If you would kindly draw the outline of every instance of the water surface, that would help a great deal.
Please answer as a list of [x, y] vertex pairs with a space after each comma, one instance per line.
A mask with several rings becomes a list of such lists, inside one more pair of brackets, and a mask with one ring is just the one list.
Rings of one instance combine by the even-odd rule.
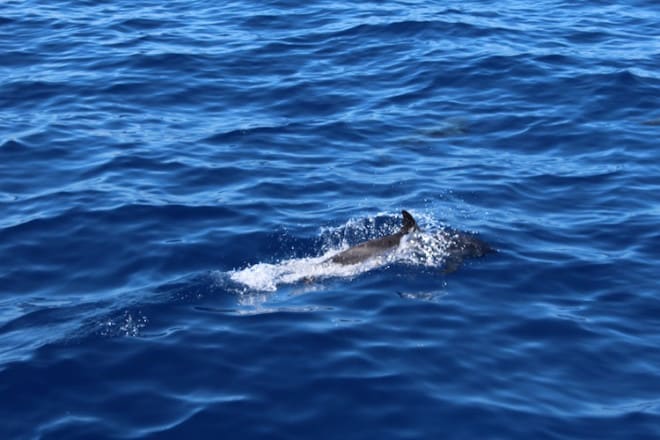
[[[4, 2], [0, 10], [0, 412], [2, 438], [353, 438], [655, 438], [660, 436], [660, 308], [657, 279], [660, 242], [660, 158], [658, 154], [660, 83], [660, 8], [652, 1], [566, 3], [561, 1], [337, 2], [163, 2], [118, 0], [101, 2]], [[330, 268], [318, 264], [341, 248], [397, 230], [401, 208], [411, 211], [427, 234], [424, 252], [400, 251], [354, 267]], [[431, 235], [447, 227], [475, 233], [498, 251], [469, 261], [452, 274], [442, 271], [447, 249]]]

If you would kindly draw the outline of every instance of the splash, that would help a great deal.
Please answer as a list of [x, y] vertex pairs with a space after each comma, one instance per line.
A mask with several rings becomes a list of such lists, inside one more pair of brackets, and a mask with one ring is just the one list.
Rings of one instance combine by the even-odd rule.
[[97, 325], [99, 326], [98, 330], [99, 334], [103, 336], [138, 336], [143, 328], [147, 325], [148, 321], [147, 317], [140, 311], [133, 312], [125, 310], [117, 316], [109, 317]]
[[336, 228], [322, 228], [321, 233], [325, 250], [321, 256], [285, 259], [275, 263], [258, 263], [239, 270], [228, 272], [230, 280], [243, 286], [250, 291], [258, 291], [275, 292], [280, 285], [303, 283], [309, 283], [328, 278], [353, 278], [363, 273], [392, 264], [400, 264], [421, 267], [440, 268], [446, 260], [458, 236], [444, 228], [433, 227], [433, 219], [422, 215], [416, 215], [417, 219], [431, 224], [429, 232], [416, 232], [404, 237], [399, 247], [381, 255], [353, 265], [342, 265], [330, 262], [331, 258], [349, 247], [349, 240], [352, 244], [395, 232], [399, 227], [399, 215], [389, 215], [384, 220], [382, 214], [375, 217], [363, 220], [350, 220], [343, 226]]
[[280, 284], [293, 284], [301, 282], [311, 282], [315, 280], [332, 277], [339, 277], [350, 278], [383, 265], [382, 261], [383, 257], [375, 258], [356, 265], [344, 266], [327, 261], [331, 257], [341, 251], [341, 249], [327, 252], [319, 257], [287, 259], [275, 264], [259, 263], [241, 270], [230, 272], [230, 279], [247, 287], [252, 290], [265, 291], [275, 291]]

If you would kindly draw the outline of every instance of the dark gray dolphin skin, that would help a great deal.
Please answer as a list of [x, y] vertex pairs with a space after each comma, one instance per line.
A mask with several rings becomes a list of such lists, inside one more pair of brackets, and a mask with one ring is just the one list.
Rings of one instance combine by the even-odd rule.
[[397, 232], [387, 236], [361, 243], [342, 252], [334, 256], [328, 260], [342, 265], [350, 265], [359, 263], [368, 259], [382, 254], [385, 252], [398, 246], [401, 240], [406, 234], [419, 229], [414, 219], [411, 214], [404, 210], [402, 212], [403, 220], [401, 229]]

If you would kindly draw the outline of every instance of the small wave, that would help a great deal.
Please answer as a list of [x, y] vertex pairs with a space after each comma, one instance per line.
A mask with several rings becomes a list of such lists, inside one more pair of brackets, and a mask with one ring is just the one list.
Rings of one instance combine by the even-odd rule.
[[27, 146], [23, 143], [14, 139], [10, 139], [0, 144], [0, 152], [11, 153], [22, 152], [26, 150]]

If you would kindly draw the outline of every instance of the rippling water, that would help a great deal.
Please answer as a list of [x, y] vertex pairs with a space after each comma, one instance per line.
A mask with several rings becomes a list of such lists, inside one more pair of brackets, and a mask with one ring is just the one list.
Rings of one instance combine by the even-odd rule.
[[[552, 438], [656, 438], [660, 436], [660, 306], [657, 277], [660, 252], [660, 7], [653, 1], [601, 2], [520, 1], [376, 2], [162, 2], [4, 1], [0, 7], [0, 438]], [[380, 259], [345, 267], [322, 263], [341, 248], [397, 230], [402, 208], [411, 211], [424, 231], [412, 251], [409, 243]], [[444, 270], [451, 251], [440, 232], [449, 228], [474, 233], [498, 251], [466, 262], [455, 271]]]

